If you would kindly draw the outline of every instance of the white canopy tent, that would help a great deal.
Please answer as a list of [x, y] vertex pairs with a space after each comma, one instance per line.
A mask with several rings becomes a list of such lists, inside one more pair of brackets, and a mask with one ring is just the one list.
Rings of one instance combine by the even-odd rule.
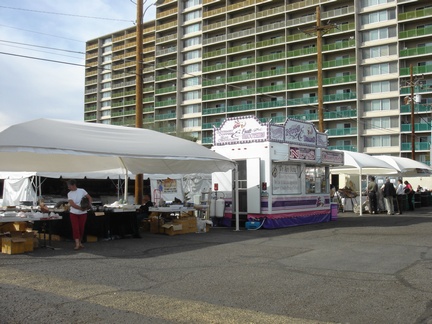
[[347, 151], [340, 151], [344, 153], [344, 165], [330, 168], [330, 172], [333, 174], [345, 174], [358, 175], [359, 177], [360, 191], [359, 195], [360, 199], [360, 215], [362, 215], [362, 202], [361, 185], [362, 175], [383, 175], [398, 174], [398, 171], [392, 166], [384, 161], [370, 155], [362, 153]]
[[390, 156], [378, 155], [380, 156], [373, 156], [387, 163], [397, 170], [400, 175], [405, 177], [426, 176], [432, 176], [432, 168], [429, 166], [421, 162], [407, 158], [402, 157]]
[[134, 174], [176, 174], [209, 173], [219, 171], [225, 172], [235, 167], [235, 162], [196, 143], [176, 137], [150, 130], [109, 125], [90, 123], [45, 119], [39, 119], [10, 126], [0, 133], [0, 171], [67, 173], [71, 174], [97, 172], [107, 172], [114, 170], [122, 170], [124, 175], [130, 172]]

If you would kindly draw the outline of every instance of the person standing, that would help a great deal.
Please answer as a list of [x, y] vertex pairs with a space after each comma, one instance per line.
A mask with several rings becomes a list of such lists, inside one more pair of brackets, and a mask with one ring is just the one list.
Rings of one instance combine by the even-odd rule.
[[396, 191], [393, 184], [391, 183], [389, 178], [387, 176], [385, 182], [381, 188], [383, 192], [385, 204], [388, 216], [389, 215], [394, 215], [394, 199], [396, 195]]
[[404, 187], [400, 178], [397, 185], [396, 192], [397, 202], [398, 214], [402, 214], [404, 199], [405, 194], [404, 191]]
[[70, 207], [70, 218], [72, 229], [72, 233], [75, 244], [74, 250], [78, 250], [84, 248], [82, 244], [82, 240], [84, 232], [86, 220], [87, 220], [87, 210], [83, 209], [80, 204], [83, 197], [88, 197], [91, 206], [92, 201], [92, 197], [87, 193], [87, 191], [81, 188], [77, 188], [76, 180], [71, 179], [66, 182], [69, 190], [68, 195], [68, 200]]
[[404, 181], [405, 186], [404, 190], [407, 195], [408, 201], [409, 210], [412, 211], [414, 211], [414, 207], [413, 202], [414, 191], [411, 184], [407, 181]]
[[141, 238], [141, 236], [139, 230], [141, 222], [149, 217], [149, 208], [154, 206], [153, 205], [152, 201], [151, 203], [150, 197], [148, 194], [144, 194], [143, 197], [142, 203], [139, 209], [138, 209], [134, 224], [132, 224], [133, 230], [133, 237], [136, 238]]
[[375, 181], [375, 177], [371, 176], [370, 181], [368, 184], [367, 189], [370, 206], [370, 212], [373, 214], [377, 213], [377, 195], [378, 187]]

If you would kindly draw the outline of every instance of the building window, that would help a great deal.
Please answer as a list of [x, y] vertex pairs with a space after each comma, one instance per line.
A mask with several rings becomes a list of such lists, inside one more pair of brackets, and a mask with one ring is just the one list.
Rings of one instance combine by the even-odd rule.
[[190, 92], [185, 92], [183, 96], [184, 96], [184, 100], [189, 100], [200, 99], [201, 97], [200, 91], [188, 91]]
[[189, 8], [195, 6], [201, 5], [201, 0], [186, 0], [184, 3], [185, 8]]
[[184, 15], [184, 21], [186, 22], [190, 20], [197, 19], [201, 18], [201, 10], [197, 10], [189, 12]]
[[394, 84], [394, 82], [386, 81], [381, 81], [379, 82], [374, 82], [367, 84], [364, 85], [364, 93], [366, 94], [377, 93], [393, 91], [397, 90], [397, 84]]
[[183, 107], [183, 113], [185, 114], [200, 113], [201, 111], [201, 106], [199, 104], [195, 104], [193, 105], [188, 105]]
[[363, 43], [364, 42], [377, 40], [390, 38], [396, 36], [396, 27], [384, 27], [386, 28], [373, 29], [368, 31], [364, 31], [362, 35], [363, 39]]
[[389, 3], [396, 1], [394, 0], [362, 0], [361, 4], [362, 6], [362, 8], [367, 7], [375, 6], [377, 5]]
[[364, 59], [375, 58], [383, 57], [384, 56], [395, 55], [396, 53], [396, 46], [394, 45], [384, 45], [382, 46], [377, 46], [365, 49], [363, 52], [363, 55]]
[[192, 64], [185, 66], [185, 73], [200, 72], [201, 70], [201, 65], [198, 63], [194, 64]]
[[368, 24], [386, 21], [389, 20], [394, 19], [396, 18], [394, 9], [389, 9], [391, 10], [384, 10], [370, 13], [362, 16], [362, 23], [363, 25]]
[[187, 119], [183, 121], [183, 126], [184, 128], [193, 127], [199, 127], [201, 125], [200, 120], [199, 118], [190, 118], [192, 119]]
[[184, 27], [184, 34], [187, 35], [187, 34], [201, 31], [201, 23], [196, 23], [198, 24], [194, 24]]
[[200, 84], [199, 79], [198, 77], [193, 77], [191, 78], [185, 79], [184, 84], [185, 87], [194, 86], [196, 86]]
[[391, 139], [389, 135], [385, 135], [383, 136], [373, 136], [371, 139], [371, 146], [374, 147], [387, 147], [391, 146]]
[[395, 109], [397, 108], [397, 104], [396, 100], [384, 99], [378, 99], [380, 100], [376, 100], [366, 101], [364, 105], [365, 105], [365, 111], [382, 111], [389, 110], [391, 109], [391, 105], [394, 105]]
[[187, 61], [185, 60], [197, 59], [201, 57], [201, 50], [193, 50], [195, 51], [190, 51], [185, 53], [184, 56], [184, 60]]
[[185, 40], [184, 41], [184, 47], [194, 46], [196, 45], [200, 45], [201, 43], [201, 37], [193, 37], [189, 38]]
[[397, 67], [396, 63], [382, 63], [380, 64], [375, 64], [368, 66], [367, 66], [363, 69], [364, 75], [364, 76], [381, 75], [392, 73], [396, 73], [397, 71]]

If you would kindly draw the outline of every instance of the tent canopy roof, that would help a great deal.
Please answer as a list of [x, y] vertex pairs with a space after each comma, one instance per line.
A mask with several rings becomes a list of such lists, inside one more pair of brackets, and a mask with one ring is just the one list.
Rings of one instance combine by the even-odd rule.
[[101, 124], [47, 119], [38, 119], [11, 126], [0, 132], [0, 170], [5, 171], [81, 172], [108, 170], [122, 168], [136, 174], [143, 173], [186, 173], [225, 171], [232, 169], [236, 165], [233, 161], [196, 143], [176, 137], [150, 130]]

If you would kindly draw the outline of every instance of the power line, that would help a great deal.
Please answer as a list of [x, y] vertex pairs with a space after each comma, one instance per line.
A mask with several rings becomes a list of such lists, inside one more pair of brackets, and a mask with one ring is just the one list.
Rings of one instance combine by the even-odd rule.
[[85, 54], [85, 52], [74, 51], [70, 50], [56, 48], [44, 46], [31, 44], [18, 42], [4, 40], [0, 39], [0, 42], [9, 43], [15, 44], [28, 46], [42, 48], [46, 49], [50, 49], [58, 51], [62, 51], [67, 52], [79, 54]]
[[62, 16], [67, 16], [83, 18], [90, 19], [106, 20], [111, 21], [133, 22], [132, 23], [135, 21], [122, 19], [113, 18], [109, 18], [92, 16], [87, 16], [72, 14], [55, 12], [43, 11], [30, 9], [20, 8], [13, 7], [3, 6], [0, 5], [0, 8], [2, 8], [14, 10], [18, 10], [32, 12], [47, 14]]
[[1, 27], [3, 27], [20, 30], [24, 31], [38, 34], [42, 35], [46, 35], [49, 36], [63, 39], [67, 40], [72, 41], [83, 43], [85, 43], [85, 41], [78, 40], [64, 37], [59, 36], [46, 33], [38, 32], [31, 30], [20, 28], [4, 25], [0, 24]]
[[5, 46], [22, 49], [29, 51], [37, 52], [41, 53], [45, 53], [58, 56], [67, 57], [81, 60], [82, 58], [69, 55], [62, 54], [51, 52], [45, 51], [29, 48], [24, 47], [20, 46], [18, 46], [6, 44]]
[[63, 64], [76, 66], [85, 67], [86, 67], [86, 65], [74, 63], [69, 62], [46, 59], [29, 56], [16, 54], [3, 52], [0, 52], [0, 54], [1, 54], [18, 57], [32, 59], [37, 60], [50, 62]]

